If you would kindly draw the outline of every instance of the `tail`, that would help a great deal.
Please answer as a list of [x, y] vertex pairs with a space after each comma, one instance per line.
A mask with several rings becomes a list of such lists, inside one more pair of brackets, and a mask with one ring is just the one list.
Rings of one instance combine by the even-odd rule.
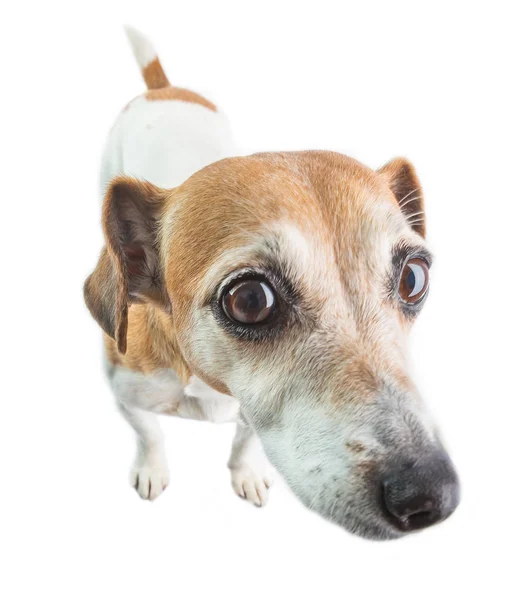
[[169, 81], [166, 76], [157, 56], [155, 49], [147, 38], [139, 31], [129, 26], [125, 26], [125, 31], [130, 42], [135, 57], [142, 72], [143, 77], [148, 89], [157, 89], [166, 87], [170, 85]]

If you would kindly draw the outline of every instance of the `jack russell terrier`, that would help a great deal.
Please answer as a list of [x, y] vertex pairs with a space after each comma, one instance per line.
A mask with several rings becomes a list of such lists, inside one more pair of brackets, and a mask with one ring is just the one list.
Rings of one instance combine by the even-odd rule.
[[105, 246], [83, 289], [87, 306], [103, 330], [109, 375], [118, 406], [137, 434], [138, 446], [130, 480], [142, 498], [154, 500], [168, 486], [169, 476], [158, 414], [237, 424], [229, 463], [234, 491], [259, 507], [266, 502], [273, 464], [303, 504], [349, 531], [373, 539], [391, 539], [445, 520], [460, 501], [458, 478], [433, 423], [407, 371], [405, 341], [427, 297], [431, 256], [426, 245], [422, 190], [412, 164], [400, 157], [375, 171], [346, 156], [326, 151], [264, 153], [238, 157], [226, 118], [212, 102], [191, 91], [170, 85], [150, 42], [130, 27], [127, 32], [148, 89], [126, 106], [109, 133], [100, 175], [105, 194], [102, 216]]

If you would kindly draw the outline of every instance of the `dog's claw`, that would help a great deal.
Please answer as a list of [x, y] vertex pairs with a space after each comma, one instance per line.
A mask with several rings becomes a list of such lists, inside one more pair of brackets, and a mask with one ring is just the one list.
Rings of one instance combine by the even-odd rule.
[[146, 459], [141, 461], [137, 460], [131, 471], [130, 478], [130, 482], [141, 498], [153, 501], [167, 488], [169, 481], [169, 473], [166, 464], [163, 460], [150, 460]]
[[248, 501], [258, 507], [265, 506], [268, 500], [268, 491], [272, 483], [272, 477], [266, 473], [258, 474], [255, 470], [248, 466], [242, 466], [242, 467], [231, 470], [231, 480], [233, 489], [239, 497]]

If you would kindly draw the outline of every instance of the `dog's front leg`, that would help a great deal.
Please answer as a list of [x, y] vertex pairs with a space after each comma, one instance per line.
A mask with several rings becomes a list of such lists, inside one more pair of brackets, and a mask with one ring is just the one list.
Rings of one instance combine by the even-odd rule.
[[169, 370], [150, 375], [146, 375], [123, 368], [110, 367], [108, 371], [113, 390], [120, 410], [137, 434], [137, 451], [130, 475], [130, 482], [142, 498], [153, 500], [161, 494], [169, 483], [169, 473], [165, 451], [163, 434], [158, 421], [158, 414], [177, 414], [179, 405], [184, 396], [183, 387], [175, 373]]
[[162, 493], [169, 483], [169, 472], [166, 459], [163, 434], [156, 415], [144, 409], [128, 405], [119, 401], [118, 404], [121, 412], [137, 433], [137, 450], [135, 459], [131, 469], [129, 479], [130, 483], [137, 491], [141, 498], [145, 499], [154, 500]]
[[257, 506], [264, 506], [268, 499], [268, 490], [273, 482], [273, 469], [266, 457], [258, 437], [250, 426], [239, 421], [237, 425], [228, 466], [231, 472], [231, 478], [232, 486], [236, 494]]

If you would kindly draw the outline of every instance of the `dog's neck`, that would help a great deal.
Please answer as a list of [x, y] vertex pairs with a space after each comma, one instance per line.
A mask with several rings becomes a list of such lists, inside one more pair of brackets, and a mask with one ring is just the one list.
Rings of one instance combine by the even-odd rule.
[[195, 375], [219, 393], [230, 395], [230, 391], [222, 382], [212, 379], [197, 366], [191, 368], [182, 353], [175, 332], [172, 316], [158, 307], [147, 304], [134, 304], [129, 309], [129, 322], [127, 351], [125, 355], [119, 353], [115, 341], [107, 335], [104, 335], [107, 358], [112, 365], [122, 366], [137, 371], [145, 373], [152, 373], [160, 370], [173, 369], [185, 386], [189, 382], [191, 375]]

